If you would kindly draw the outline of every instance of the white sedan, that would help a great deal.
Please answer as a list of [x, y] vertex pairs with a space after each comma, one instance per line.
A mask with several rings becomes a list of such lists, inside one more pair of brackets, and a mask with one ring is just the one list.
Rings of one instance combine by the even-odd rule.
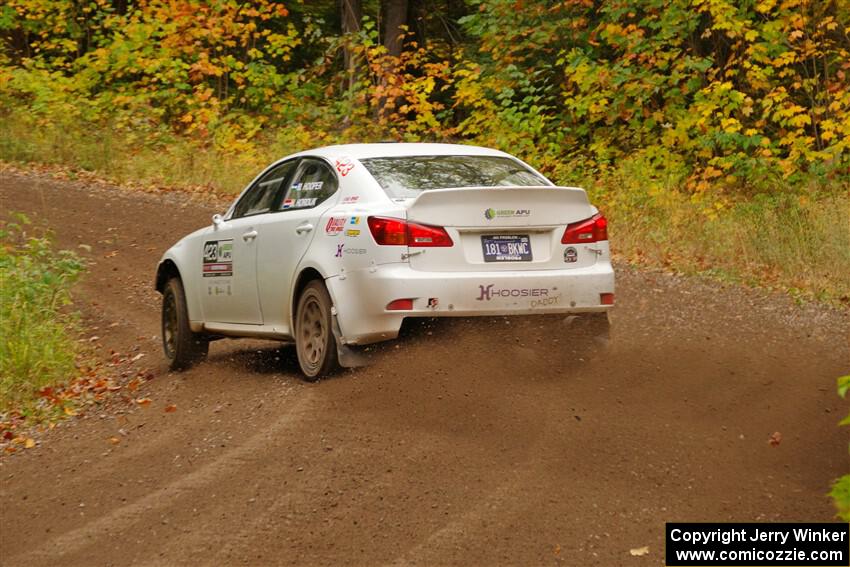
[[611, 265], [606, 221], [579, 187], [558, 187], [521, 160], [500, 151], [467, 145], [390, 143], [332, 146], [298, 153], [273, 163], [251, 182], [224, 215], [214, 215], [212, 224], [183, 238], [163, 255], [156, 273], [156, 289], [163, 294], [162, 331], [164, 350], [173, 370], [186, 368], [206, 355], [210, 340], [223, 337], [256, 337], [294, 342], [300, 367], [309, 381], [328, 373], [351, 358], [349, 345], [362, 345], [395, 338], [405, 317], [589, 313], [605, 314], [614, 304], [614, 273]]

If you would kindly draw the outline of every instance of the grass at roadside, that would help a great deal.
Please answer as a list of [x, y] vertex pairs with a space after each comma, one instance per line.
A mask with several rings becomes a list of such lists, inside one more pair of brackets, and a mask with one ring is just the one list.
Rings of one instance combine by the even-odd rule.
[[[794, 190], [775, 180], [776, 192], [744, 197], [719, 194], [697, 195], [681, 190], [681, 180], [661, 180], [645, 169], [628, 164], [598, 180], [586, 180], [591, 196], [611, 221], [612, 247], [620, 258], [637, 265], [658, 267], [683, 273], [707, 275], [722, 280], [781, 289], [799, 297], [850, 305], [850, 280], [844, 275], [850, 272], [850, 186], [838, 186], [824, 190]], [[245, 146], [244, 151], [224, 153], [171, 134], [151, 132], [130, 138], [105, 128], [85, 128], [67, 124], [37, 123], [12, 113], [0, 122], [0, 160], [21, 163], [37, 163], [87, 171], [119, 184], [199, 189], [235, 195], [258, 170], [274, 159], [309, 146], [331, 143], [328, 139], [314, 139], [301, 130], [283, 131], [266, 135], [267, 142]], [[563, 184], [581, 184], [581, 179], [555, 179]]]
[[138, 137], [132, 134], [117, 134], [108, 128], [84, 128], [74, 124], [34, 121], [15, 112], [0, 116], [0, 160], [18, 163], [37, 163], [81, 170], [95, 173], [119, 185], [141, 185], [182, 188], [191, 187], [204, 187], [221, 193], [237, 193], [263, 167], [273, 159], [301, 149], [283, 143], [274, 144], [263, 150], [248, 148], [244, 151], [226, 154], [163, 131], [142, 130]]
[[13, 409], [23, 413], [31, 411], [41, 389], [73, 378], [77, 373], [76, 362], [78, 353], [77, 317], [66, 309], [70, 302], [70, 289], [83, 270], [83, 263], [74, 253], [67, 251], [55, 251], [48, 235], [35, 236], [28, 233], [29, 220], [19, 213], [14, 220], [0, 225], [0, 325], [2, 332], [0, 339], [0, 413]]
[[807, 298], [850, 305], [850, 236], [850, 191], [810, 196], [779, 194], [724, 202], [723, 210], [707, 215], [703, 206], [685, 195], [673, 191], [659, 196], [651, 197], [639, 206], [625, 206], [616, 203], [607, 210], [611, 223], [612, 246], [621, 257], [634, 264], [661, 267], [683, 273], [707, 275], [721, 280], [784, 290], [796, 298]]

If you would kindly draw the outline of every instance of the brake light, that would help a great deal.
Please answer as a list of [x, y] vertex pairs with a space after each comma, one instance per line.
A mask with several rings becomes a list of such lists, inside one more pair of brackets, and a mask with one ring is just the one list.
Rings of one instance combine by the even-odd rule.
[[453, 241], [444, 228], [405, 221], [401, 219], [382, 217], [369, 217], [367, 221], [372, 235], [378, 245], [405, 245], [411, 247], [448, 247], [453, 246]]
[[561, 241], [564, 244], [571, 244], [590, 243], [600, 241], [608, 240], [607, 229], [607, 219], [600, 213], [599, 213], [587, 219], [569, 224], [566, 229]]
[[379, 217], [369, 217], [367, 221], [369, 226], [370, 231], [377, 244], [382, 245], [407, 245], [408, 240], [407, 235], [407, 227], [405, 222], [399, 219]]

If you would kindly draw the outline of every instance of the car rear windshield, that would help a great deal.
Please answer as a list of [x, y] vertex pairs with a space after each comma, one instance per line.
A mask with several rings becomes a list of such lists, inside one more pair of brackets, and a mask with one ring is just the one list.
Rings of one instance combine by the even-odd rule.
[[418, 196], [421, 192], [435, 189], [469, 187], [526, 186], [551, 185], [549, 181], [514, 159], [496, 156], [447, 156], [384, 157], [361, 159], [362, 163], [391, 198], [408, 198]]

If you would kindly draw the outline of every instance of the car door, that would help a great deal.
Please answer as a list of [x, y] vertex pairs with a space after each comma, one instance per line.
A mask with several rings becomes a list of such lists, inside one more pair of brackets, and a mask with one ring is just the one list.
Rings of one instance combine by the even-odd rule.
[[276, 212], [269, 214], [259, 228], [258, 244], [257, 273], [261, 307], [266, 325], [271, 325], [280, 333], [289, 333], [291, 287], [296, 277], [295, 271], [317, 232], [324, 228], [319, 226], [319, 219], [335, 200], [331, 198], [337, 191], [339, 183], [335, 172], [326, 161], [316, 158], [302, 158], [294, 174], [287, 183], [287, 188]]
[[256, 266], [260, 225], [275, 206], [281, 195], [285, 181], [294, 168], [295, 162], [291, 161], [273, 167], [252, 185], [242, 196], [235, 206], [229, 218], [217, 225], [205, 239], [203, 246], [203, 268], [200, 294], [205, 321], [212, 323], [251, 324], [260, 325], [263, 321], [256, 278]]

